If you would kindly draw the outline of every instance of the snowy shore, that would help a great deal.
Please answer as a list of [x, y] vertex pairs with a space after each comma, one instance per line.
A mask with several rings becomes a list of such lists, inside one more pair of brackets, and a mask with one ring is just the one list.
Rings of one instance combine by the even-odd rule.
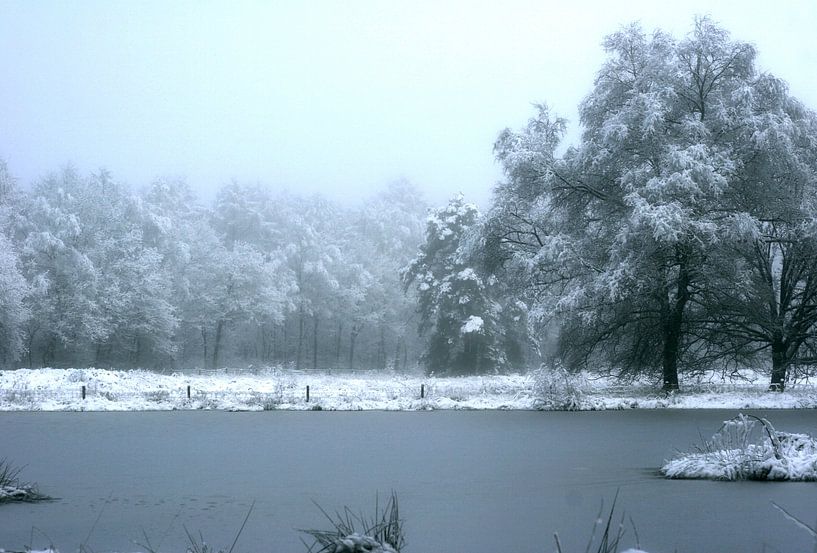
[[[510, 375], [439, 378], [371, 372], [366, 373], [294, 371], [271, 369], [234, 371], [192, 372], [165, 374], [141, 370], [128, 371], [99, 369], [21, 369], [0, 371], [0, 411], [122, 411], [196, 409], [239, 410], [423, 410], [446, 409], [559, 409], [559, 404], [537, 394], [533, 375]], [[571, 383], [571, 408], [581, 410], [679, 408], [767, 409], [782, 408], [817, 408], [817, 384], [805, 382], [797, 383], [783, 393], [767, 392], [767, 376], [758, 373], [735, 381], [713, 375], [682, 383], [682, 391], [668, 396], [662, 393], [656, 383], [648, 380], [623, 383], [615, 379], [581, 376]], [[309, 386], [309, 402], [305, 395]]]

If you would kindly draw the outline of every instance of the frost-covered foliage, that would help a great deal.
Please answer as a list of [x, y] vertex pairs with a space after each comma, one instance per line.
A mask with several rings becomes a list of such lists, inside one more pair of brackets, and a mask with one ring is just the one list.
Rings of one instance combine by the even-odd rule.
[[503, 130], [494, 148], [507, 177], [498, 187], [485, 230], [491, 256], [532, 305], [531, 320], [560, 326], [559, 356], [570, 369], [598, 366], [628, 373], [659, 372], [665, 389], [677, 389], [679, 368], [693, 368], [719, 359], [742, 360], [766, 349], [780, 352], [781, 375], [815, 335], [817, 277], [813, 261], [814, 235], [807, 230], [817, 214], [812, 207], [817, 181], [817, 117], [788, 95], [784, 83], [755, 69], [755, 50], [750, 44], [732, 40], [727, 32], [706, 18], [699, 18], [688, 36], [679, 41], [659, 31], [647, 35], [635, 23], [609, 36], [604, 43], [608, 56], [579, 112], [584, 130], [580, 142], [560, 156], [556, 152], [566, 125], [543, 105], [523, 130]]
[[29, 290], [28, 284], [20, 272], [18, 258], [11, 244], [4, 236], [0, 234], [0, 297], [0, 361], [4, 363], [18, 359], [24, 351], [24, 345], [23, 341], [25, 325], [29, 317], [29, 310], [25, 300]]
[[345, 207], [322, 198], [274, 192], [264, 187], [229, 183], [219, 191], [211, 208], [200, 203], [185, 182], [159, 179], [140, 192], [127, 188], [104, 170], [84, 178], [70, 167], [41, 179], [28, 191], [18, 191], [5, 163], [0, 159], [0, 355], [2, 367], [36, 366], [203, 367], [208, 369], [226, 364], [290, 364], [298, 368], [413, 368], [417, 363], [418, 340], [407, 331], [416, 298], [400, 294], [399, 268], [405, 265], [421, 241], [425, 206], [416, 188], [407, 183], [396, 183], [357, 206]]
[[407, 290], [414, 284], [419, 301], [420, 333], [428, 333], [428, 346], [423, 358], [428, 373], [441, 374], [482, 374], [506, 369], [511, 361], [518, 361], [519, 345], [514, 343], [508, 332], [511, 328], [507, 315], [513, 312], [513, 302], [508, 309], [500, 294], [496, 278], [483, 276], [475, 269], [476, 261], [469, 253], [468, 242], [471, 234], [475, 231], [480, 215], [475, 205], [466, 203], [460, 194], [451, 199], [447, 206], [431, 211], [428, 217], [424, 244], [420, 247], [417, 257], [404, 270], [404, 284]]
[[768, 420], [741, 414], [736, 417], [726, 421], [713, 437], [698, 447], [698, 451], [682, 455], [666, 463], [660, 472], [669, 478], [686, 478], [728, 480], [776, 480], [817, 481], [817, 442], [810, 435], [776, 431]]
[[4, 459], [0, 459], [0, 504], [10, 502], [30, 502], [47, 500], [51, 498], [39, 492], [38, 487], [34, 484], [20, 481], [18, 476], [21, 470], [13, 467]]
[[570, 372], [560, 365], [549, 367], [543, 366], [532, 373], [534, 404], [536, 408], [547, 410], [578, 410], [586, 408], [587, 404], [585, 390], [587, 384], [582, 374]]
[[374, 516], [370, 518], [356, 514], [348, 507], [332, 516], [321, 509], [332, 528], [328, 530], [303, 530], [314, 540], [309, 549], [309, 553], [400, 553], [405, 544], [403, 521], [400, 517], [397, 496], [393, 493], [381, 510], [377, 501]]

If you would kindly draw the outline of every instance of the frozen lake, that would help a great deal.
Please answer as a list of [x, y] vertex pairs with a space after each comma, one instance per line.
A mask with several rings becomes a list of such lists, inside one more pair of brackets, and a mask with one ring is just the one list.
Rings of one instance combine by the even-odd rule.
[[[635, 521], [642, 547], [654, 553], [761, 552], [765, 543], [784, 553], [812, 550], [806, 535], [770, 506], [773, 500], [812, 524], [817, 516], [817, 483], [731, 483], [664, 480], [654, 474], [664, 459], [710, 435], [736, 411], [695, 411], [670, 410], [566, 413], [513, 411], [359, 412], [262, 412], [0, 413], [1, 457], [25, 466], [22, 479], [39, 482], [41, 491], [63, 499], [48, 503], [0, 506], [0, 549], [48, 545], [40, 530], [65, 553], [77, 550], [101, 515], [87, 543], [96, 553], [140, 551], [143, 529], [159, 553], [183, 551], [186, 541], [183, 525], [215, 546], [228, 548], [252, 501], [257, 504], [235, 550], [243, 553], [304, 552], [295, 528], [326, 526], [312, 500], [331, 511], [344, 505], [369, 513], [378, 490], [383, 497], [396, 490], [411, 552], [541, 552], [555, 550], [551, 534], [558, 530], [565, 551], [583, 551], [602, 499], [609, 503], [619, 488], [619, 508]], [[765, 411], [779, 430], [815, 433], [815, 411]]]

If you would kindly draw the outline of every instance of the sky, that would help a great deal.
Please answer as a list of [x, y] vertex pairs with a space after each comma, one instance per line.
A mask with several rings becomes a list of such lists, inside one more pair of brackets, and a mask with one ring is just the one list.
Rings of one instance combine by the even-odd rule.
[[483, 2], [330, 0], [249, 2], [0, 0], [0, 154], [23, 187], [69, 163], [85, 174], [105, 167], [118, 179], [138, 188], [158, 177], [183, 177], [205, 200], [230, 179], [308, 194], [319, 192], [337, 200], [359, 199], [400, 178], [414, 182], [435, 205], [457, 192], [486, 207], [493, 185], [503, 177], [491, 149], [502, 128], [520, 127], [534, 114], [533, 103], [545, 102], [571, 122], [568, 141], [579, 136], [577, 105], [592, 87], [593, 77], [603, 61], [602, 38], [628, 23], [639, 20], [646, 30], [660, 28], [680, 38], [692, 29], [694, 15], [708, 15], [732, 32], [734, 38], [756, 44], [760, 68], [788, 81], [792, 93], [812, 109], [817, 109], [817, 3], [813, 0], [674, 1], [512, 0]]

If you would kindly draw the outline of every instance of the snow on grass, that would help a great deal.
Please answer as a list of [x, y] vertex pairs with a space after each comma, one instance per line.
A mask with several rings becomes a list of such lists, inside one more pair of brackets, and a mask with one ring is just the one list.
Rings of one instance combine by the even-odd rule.
[[661, 469], [661, 473], [670, 478], [710, 479], [719, 480], [772, 480], [817, 481], [817, 442], [809, 435], [776, 431], [767, 419], [740, 414], [735, 418], [725, 421], [717, 433], [694, 452], [683, 455], [666, 463]]
[[[128, 371], [92, 369], [23, 369], [0, 372], [0, 410], [87, 411], [112, 411], [194, 409], [244, 410], [306, 410], [318, 407], [325, 410], [537, 409], [546, 410], [589, 410], [647, 408], [722, 408], [726, 409], [817, 408], [817, 386], [808, 382], [789, 385], [784, 393], [767, 392], [768, 376], [749, 372], [734, 382], [715, 374], [682, 382], [682, 392], [667, 395], [661, 392], [659, 383], [648, 379], [622, 382], [616, 378], [545, 370], [525, 374], [447, 378], [396, 374], [392, 372], [323, 372], [270, 369], [228, 370], [203, 373], [185, 372], [166, 374], [141, 370]], [[310, 386], [310, 401], [306, 402], [306, 386]], [[86, 393], [85, 400], [81, 394], [84, 385]]]

